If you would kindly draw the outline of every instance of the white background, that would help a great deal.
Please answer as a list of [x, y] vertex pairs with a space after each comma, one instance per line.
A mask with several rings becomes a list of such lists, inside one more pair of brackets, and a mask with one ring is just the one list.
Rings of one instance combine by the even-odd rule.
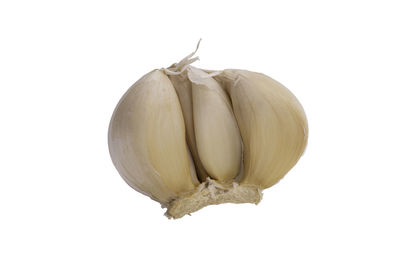
[[[399, 106], [400, 78], [400, 10], [393, 1], [132, 1], [0, 1], [0, 266], [317, 266], [400, 266], [400, 147]], [[178, 220], [167, 220], [158, 204], [130, 188], [119, 176], [109, 157], [107, 143], [107, 128], [113, 109], [126, 89], [143, 75], [155, 68], [167, 67], [192, 51], [200, 36], [203, 40], [198, 53], [202, 60], [194, 65], [210, 69], [241, 68], [265, 73], [287, 86], [303, 104], [309, 119], [310, 135], [306, 152], [294, 169], [277, 185], [265, 191], [263, 201], [257, 206], [248, 204], [212, 206]]]

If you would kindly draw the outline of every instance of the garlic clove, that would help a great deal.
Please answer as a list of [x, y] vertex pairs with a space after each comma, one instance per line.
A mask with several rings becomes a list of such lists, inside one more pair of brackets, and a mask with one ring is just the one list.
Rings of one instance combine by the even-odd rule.
[[130, 88], [121, 99], [115, 110], [110, 123], [109, 132], [109, 148], [112, 159], [121, 176], [135, 189], [149, 196], [163, 204], [169, 203], [172, 199], [176, 198], [183, 192], [187, 192], [194, 189], [199, 183], [195, 174], [185, 140], [185, 127], [181, 107], [175, 90], [167, 76], [161, 70], [154, 70], [143, 77]]
[[242, 153], [240, 132], [233, 113], [228, 95], [215, 80], [202, 70], [190, 66], [187, 70], [189, 79], [192, 83], [193, 115], [194, 128], [197, 147], [200, 159], [208, 174], [213, 178], [220, 181], [230, 181], [238, 174], [241, 164]]
[[225, 70], [216, 78], [226, 89], [231, 99], [235, 116], [238, 123], [244, 146], [244, 165], [243, 184], [254, 184], [264, 188], [270, 187], [279, 181], [297, 162], [304, 151], [307, 143], [308, 129], [306, 117], [302, 107], [294, 95], [282, 85], [269, 77], [259, 73], [241, 70]]
[[177, 75], [168, 75], [177, 93], [181, 106], [185, 123], [186, 135], [187, 142], [195, 165], [198, 178], [202, 181], [205, 181], [208, 175], [202, 163], [198, 154], [198, 149], [196, 143], [194, 130], [193, 115], [192, 90], [192, 84], [189, 80], [187, 76], [187, 70]]

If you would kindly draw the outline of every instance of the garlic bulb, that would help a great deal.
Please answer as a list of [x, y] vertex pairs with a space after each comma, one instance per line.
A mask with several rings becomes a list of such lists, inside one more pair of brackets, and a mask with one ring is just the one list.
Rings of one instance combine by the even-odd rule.
[[198, 57], [192, 58], [197, 50], [167, 69], [154, 70], [144, 76], [127, 91], [116, 107], [109, 126], [109, 150], [113, 162], [120, 174], [131, 187], [157, 201], [167, 208], [166, 216], [170, 218], [178, 218], [212, 204], [231, 203], [258, 203], [262, 196], [261, 191], [277, 183], [297, 162], [303, 153], [307, 144], [308, 130], [307, 120], [303, 108], [293, 94], [281, 84], [263, 74], [242, 70], [207, 71], [190, 66]]

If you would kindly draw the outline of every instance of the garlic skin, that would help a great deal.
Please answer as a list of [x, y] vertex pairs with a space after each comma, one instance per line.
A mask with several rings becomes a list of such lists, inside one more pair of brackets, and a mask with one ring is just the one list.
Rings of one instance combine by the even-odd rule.
[[131, 187], [157, 201], [167, 208], [165, 215], [169, 218], [180, 218], [206, 206], [224, 203], [260, 203], [262, 196], [262, 190], [276, 184], [296, 164], [306, 148], [308, 136], [308, 123], [302, 106], [293, 94], [281, 84], [264, 74], [242, 70], [227, 69], [222, 71], [209, 71], [196, 68], [190, 65], [199, 58], [192, 58], [197, 50], [166, 69], [153, 70], [138, 81], [124, 94], [114, 111], [110, 124], [108, 138], [110, 154], [113, 162], [119, 173]]

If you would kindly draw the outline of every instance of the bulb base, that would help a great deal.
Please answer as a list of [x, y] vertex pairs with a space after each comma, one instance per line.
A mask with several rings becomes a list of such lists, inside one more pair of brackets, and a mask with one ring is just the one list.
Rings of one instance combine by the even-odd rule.
[[258, 204], [262, 198], [262, 192], [257, 186], [249, 184], [240, 185], [236, 183], [224, 185], [207, 177], [207, 180], [198, 186], [195, 191], [189, 192], [174, 200], [167, 206], [168, 208], [165, 216], [169, 218], [177, 219], [199, 210], [204, 207], [210, 205], [216, 205], [224, 203], [251, 203]]

